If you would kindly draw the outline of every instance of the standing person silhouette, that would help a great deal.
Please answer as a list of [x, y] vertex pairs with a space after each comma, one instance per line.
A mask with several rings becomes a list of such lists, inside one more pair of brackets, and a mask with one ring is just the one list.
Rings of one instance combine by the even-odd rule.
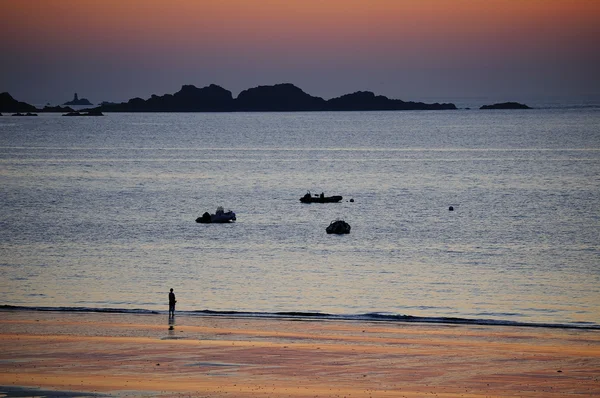
[[169, 316], [171, 317], [175, 316], [174, 315], [176, 300], [175, 295], [173, 291], [173, 288], [170, 289], [169, 298]]

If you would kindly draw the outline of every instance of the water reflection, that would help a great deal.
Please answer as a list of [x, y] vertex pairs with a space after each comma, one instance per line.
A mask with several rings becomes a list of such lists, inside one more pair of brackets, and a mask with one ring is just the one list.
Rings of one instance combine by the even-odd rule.
[[169, 337], [174, 337], [175, 335], [175, 327], [174, 329], [175, 323], [175, 316], [173, 315], [168, 317], [168, 326], [169, 324], [168, 333]]
[[[185, 299], [185, 311], [314, 311], [341, 314], [387, 312], [423, 316], [459, 316], [543, 322], [600, 322], [600, 270], [598, 264], [600, 145], [597, 111], [538, 110], [525, 113], [436, 112], [432, 113], [305, 113], [212, 115], [202, 114], [121, 114], [89, 124], [86, 120], [66, 122], [58, 115], [2, 127], [0, 157], [2, 182], [0, 303], [34, 306], [141, 309], [162, 312], [165, 283], [174, 284]], [[194, 221], [200, 210], [218, 205], [230, 207], [240, 216], [237, 224], [202, 228]], [[323, 206], [303, 206], [297, 199], [306, 189], [334, 191], [357, 201]], [[335, 218], [347, 219], [354, 231], [343, 239], [327, 239], [323, 226]], [[176, 127], [166, 136], [161, 128], [166, 124]]]

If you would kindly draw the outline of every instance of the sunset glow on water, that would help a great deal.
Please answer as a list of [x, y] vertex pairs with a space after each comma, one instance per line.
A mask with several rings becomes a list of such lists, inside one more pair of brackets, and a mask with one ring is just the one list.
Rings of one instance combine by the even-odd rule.
[[[110, 114], [100, 118], [65, 118], [52, 113], [33, 118], [0, 117], [0, 174], [3, 190], [1, 244], [3, 277], [0, 283], [0, 303], [17, 306], [164, 311], [167, 288], [176, 288], [179, 311], [294, 312], [311, 312], [350, 317], [374, 314], [463, 320], [586, 326], [599, 326], [600, 271], [598, 267], [598, 185], [600, 141], [596, 108], [513, 111], [456, 110], [452, 111], [269, 113], [172, 113]], [[195, 219], [219, 206], [236, 211], [237, 222], [223, 225], [195, 223]], [[339, 204], [302, 204], [298, 199], [308, 191], [345, 197]], [[350, 235], [327, 236], [324, 228], [338, 217], [352, 226]]]

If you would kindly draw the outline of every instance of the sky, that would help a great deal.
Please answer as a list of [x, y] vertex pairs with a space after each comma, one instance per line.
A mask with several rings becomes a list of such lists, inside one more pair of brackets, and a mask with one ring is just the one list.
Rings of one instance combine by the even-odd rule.
[[0, 92], [7, 91], [18, 100], [38, 105], [65, 103], [76, 93], [94, 103], [142, 98], [176, 92], [186, 83], [201, 87], [216, 84], [232, 92], [235, 97], [246, 88], [290, 82], [312, 95], [328, 99], [357, 91], [370, 91], [393, 99], [443, 101], [464, 98], [524, 101], [531, 98], [571, 98], [600, 97], [600, 0], [101, 0], [0, 0]]

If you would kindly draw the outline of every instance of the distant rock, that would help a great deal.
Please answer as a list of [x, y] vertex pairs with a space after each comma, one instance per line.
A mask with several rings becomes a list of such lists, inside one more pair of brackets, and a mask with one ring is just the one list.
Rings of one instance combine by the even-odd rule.
[[104, 114], [100, 111], [96, 109], [92, 109], [87, 112], [87, 116], [104, 116]]
[[242, 91], [235, 100], [236, 110], [241, 111], [317, 111], [325, 109], [326, 101], [319, 97], [315, 97], [311, 96], [292, 84], [286, 83], [272, 86], [260, 86]]
[[42, 109], [39, 112], [52, 113], [73, 112], [74, 110], [71, 108], [67, 106], [63, 107], [59, 106], [49, 106], [47, 105]]
[[484, 105], [479, 108], [482, 109], [487, 110], [494, 109], [508, 110], [519, 109], [531, 109], [530, 107], [524, 104], [519, 103], [515, 102], [505, 102], [503, 103], [498, 103], [491, 105]]
[[427, 104], [420, 102], [407, 102], [400, 100], [394, 100], [380, 95], [376, 96], [374, 93], [367, 91], [361, 91], [331, 99], [327, 101], [327, 110], [334, 111], [364, 111], [387, 110], [448, 110], [457, 109], [454, 104], [441, 104], [437, 103], [431, 104]]
[[79, 99], [77, 93], [74, 93], [74, 97], [73, 100], [64, 103], [63, 105], [76, 106], [89, 106], [93, 105], [88, 99], [84, 98]]
[[88, 112], [84, 112], [74, 111], [61, 115], [64, 116], [104, 116], [102, 112], [97, 110], [91, 110]]
[[36, 112], [37, 110], [35, 106], [22, 102], [15, 100], [8, 92], [0, 93], [0, 111], [11, 113], [14, 112]]

